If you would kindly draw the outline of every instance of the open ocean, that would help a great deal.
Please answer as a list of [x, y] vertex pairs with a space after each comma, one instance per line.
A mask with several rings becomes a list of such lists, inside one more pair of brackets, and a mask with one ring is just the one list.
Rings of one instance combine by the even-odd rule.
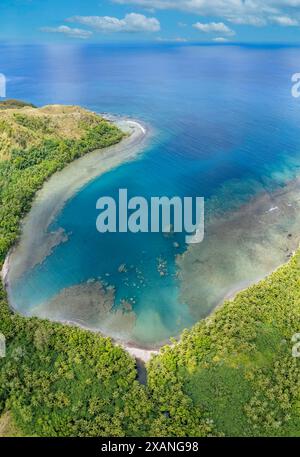
[[[276, 253], [276, 246], [285, 240], [289, 227], [289, 216], [282, 214], [281, 223], [263, 219], [264, 229], [254, 224], [246, 235], [239, 233], [239, 240], [229, 234], [233, 224], [223, 224], [235, 211], [235, 228], [242, 227], [245, 220], [245, 206], [265, 193], [269, 195], [281, 189], [299, 175], [300, 157], [300, 101], [291, 96], [291, 76], [300, 71], [300, 49], [295, 47], [265, 46], [107, 46], [93, 45], [71, 46], [1, 46], [0, 71], [8, 77], [7, 97], [29, 101], [40, 106], [53, 103], [79, 105], [98, 112], [132, 117], [149, 125], [153, 134], [149, 146], [137, 159], [105, 174], [86, 186], [67, 203], [49, 229], [63, 228], [69, 237], [67, 242], [59, 245], [44, 261], [11, 285], [10, 297], [14, 307], [24, 314], [34, 313], [34, 309], [44, 306], [64, 289], [98, 279], [105, 282], [106, 288], [115, 288], [114, 312], [125, 302], [131, 302], [135, 323], [123, 339], [141, 346], [150, 347], [164, 342], [207, 315], [237, 285], [262, 276], [285, 259]], [[129, 196], [200, 196], [206, 199], [207, 223], [204, 243], [196, 247], [197, 255], [190, 252], [182, 267], [176, 263], [176, 256], [185, 252], [187, 247], [182, 236], [167, 237], [160, 234], [99, 234], [96, 229], [96, 202], [100, 196], [116, 196], [119, 188], [128, 188]], [[156, 266], [161, 259], [167, 267], [167, 274], [161, 277]], [[82, 301], [81, 323], [93, 326], [84, 320], [86, 303]], [[264, 237], [274, 240], [274, 256]], [[217, 220], [218, 229], [210, 229], [210, 220]], [[261, 255], [252, 252], [253, 245]], [[64, 319], [63, 302], [60, 317]], [[125, 272], [118, 271], [125, 264]]]

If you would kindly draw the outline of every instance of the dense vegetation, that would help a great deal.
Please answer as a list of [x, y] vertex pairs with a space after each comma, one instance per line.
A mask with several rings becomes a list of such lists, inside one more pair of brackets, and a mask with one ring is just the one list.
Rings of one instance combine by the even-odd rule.
[[[109, 338], [103, 338], [82, 330], [31, 318], [27, 319], [10, 312], [4, 287], [0, 286], [0, 330], [7, 338], [7, 357], [0, 361], [0, 427], [6, 430], [3, 434], [20, 434], [40, 436], [130, 436], [143, 435], [166, 436], [254, 436], [300, 436], [300, 359], [292, 357], [292, 336], [300, 331], [300, 252], [292, 260], [264, 281], [239, 294], [234, 301], [228, 302], [210, 318], [184, 333], [180, 342], [166, 348], [148, 365], [148, 387], [143, 387], [137, 381], [135, 363], [121, 348], [115, 346]], [[50, 107], [41, 115], [23, 112], [23, 107], [19, 113], [13, 112], [13, 121], [28, 133], [24, 146], [16, 148], [15, 138], [11, 141], [9, 152], [0, 165], [0, 264], [18, 236], [20, 220], [29, 209], [34, 194], [51, 174], [72, 160], [90, 150], [112, 144], [120, 140], [123, 134], [115, 127], [98, 117], [85, 113], [78, 124], [68, 120], [68, 131], [53, 132]], [[66, 107], [59, 117], [71, 114]], [[12, 112], [3, 119], [11, 121]], [[75, 139], [69, 136], [73, 128]]]
[[300, 359], [292, 356], [292, 337], [300, 331], [300, 251], [291, 261], [260, 283], [239, 294], [234, 301], [228, 302], [211, 317], [183, 334], [180, 344], [176, 344], [173, 348], [165, 348], [161, 355], [152, 361], [149, 371], [149, 387], [156, 409], [168, 412], [168, 418], [164, 417], [160, 426], [168, 435], [175, 429], [184, 434], [194, 434], [197, 430], [197, 414], [212, 421], [214, 433], [229, 436], [300, 436]]

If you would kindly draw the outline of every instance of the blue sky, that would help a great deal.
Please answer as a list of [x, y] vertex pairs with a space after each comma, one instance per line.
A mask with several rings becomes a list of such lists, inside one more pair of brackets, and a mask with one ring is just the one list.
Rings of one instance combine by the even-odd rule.
[[61, 42], [142, 42], [146, 41], [157, 42], [209, 42], [214, 43], [235, 42], [300, 43], [300, 0], [85, 0], [0, 0], [0, 41], [5, 42], [31, 43], [40, 42], [50, 43]]

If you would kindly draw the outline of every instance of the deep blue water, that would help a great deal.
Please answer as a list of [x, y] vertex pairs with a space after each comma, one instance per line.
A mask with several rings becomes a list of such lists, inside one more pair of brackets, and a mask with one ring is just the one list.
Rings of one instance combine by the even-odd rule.
[[[122, 299], [134, 298], [133, 309], [138, 319], [131, 339], [141, 344], [159, 342], [189, 326], [203, 315], [199, 295], [199, 316], [191, 315], [188, 305], [179, 298], [179, 283], [176, 277], [175, 255], [185, 250], [183, 239], [179, 237], [180, 249], [174, 247], [174, 238], [168, 239], [162, 235], [100, 235], [95, 228], [97, 213], [95, 207], [97, 199], [103, 195], [116, 196], [119, 188], [128, 188], [130, 196], [203, 196], [207, 201], [208, 214], [233, 209], [263, 190], [271, 191], [297, 174], [299, 168], [300, 148], [299, 122], [300, 102], [291, 97], [291, 75], [300, 71], [300, 48], [235, 46], [190, 46], [105, 47], [89, 46], [24, 47], [1, 47], [0, 70], [8, 76], [8, 96], [27, 100], [39, 105], [52, 103], [77, 104], [99, 112], [105, 112], [137, 118], [154, 128], [155, 135], [145, 153], [134, 162], [124, 165], [89, 184], [68, 203], [51, 228], [62, 227], [70, 234], [68, 242], [60, 245], [41, 265], [28, 272], [11, 290], [16, 307], [24, 312], [52, 298], [65, 288], [100, 277], [116, 288], [116, 309]], [[168, 260], [168, 275], [162, 278], [157, 271], [157, 257]], [[126, 264], [128, 272], [122, 275], [117, 270], [121, 264]]]

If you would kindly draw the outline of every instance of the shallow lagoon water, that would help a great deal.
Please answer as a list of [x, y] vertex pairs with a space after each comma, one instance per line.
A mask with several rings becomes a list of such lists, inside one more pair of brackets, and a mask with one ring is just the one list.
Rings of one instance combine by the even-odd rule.
[[[64, 229], [69, 240], [58, 245], [47, 259], [10, 284], [10, 299], [15, 308], [25, 314], [36, 314], [62, 320], [74, 320], [140, 346], [152, 347], [164, 342], [209, 313], [226, 295], [264, 276], [286, 260], [297, 244], [299, 229], [297, 182], [300, 162], [300, 145], [299, 124], [300, 102], [291, 96], [291, 75], [298, 71], [299, 48], [219, 46], [162, 46], [121, 48], [93, 46], [39, 47], [4, 47], [0, 56], [1, 67], [10, 79], [9, 96], [27, 99], [40, 105], [50, 103], [78, 104], [97, 111], [134, 116], [154, 128], [155, 134], [146, 150], [133, 162], [127, 163], [95, 180], [73, 196], [53, 222], [50, 230]], [[119, 188], [128, 188], [130, 196], [203, 196], [206, 200], [206, 232], [204, 244], [187, 249], [183, 236], [167, 237], [161, 234], [117, 234], [100, 235], [96, 230], [96, 200], [102, 196], [116, 196]], [[100, 306], [100, 282], [113, 301], [104, 317]], [[157, 264], [162, 261], [167, 268], [165, 276], [160, 275]], [[73, 304], [76, 295], [81, 297], [79, 303]]]

